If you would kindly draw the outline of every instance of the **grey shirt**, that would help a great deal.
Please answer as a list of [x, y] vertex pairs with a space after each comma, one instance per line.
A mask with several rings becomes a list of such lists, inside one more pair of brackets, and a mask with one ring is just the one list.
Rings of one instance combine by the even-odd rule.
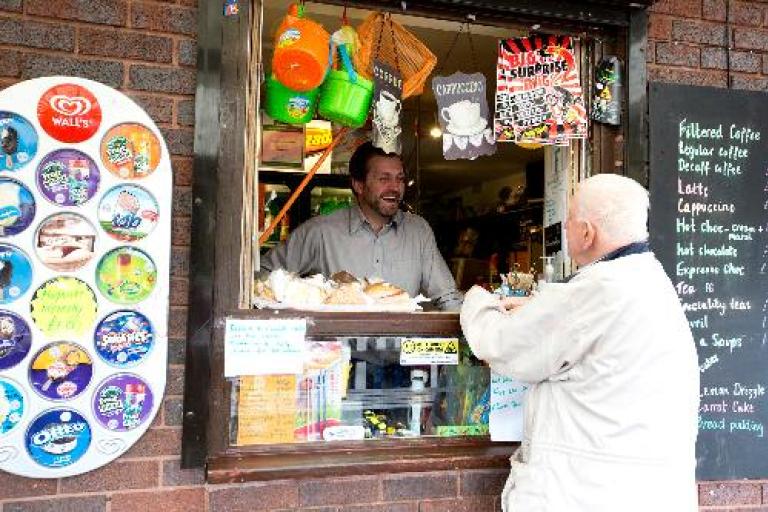
[[443, 310], [455, 311], [460, 308], [462, 299], [452, 275], [437, 248], [433, 232], [428, 223], [420, 216], [400, 211], [377, 235], [357, 205], [328, 215], [315, 217], [299, 226], [287, 240], [261, 258], [261, 269], [270, 271], [279, 268], [298, 273], [302, 275], [320, 273], [327, 277], [338, 271], [346, 271], [359, 278], [370, 277], [379, 277], [406, 290], [412, 297], [421, 293], [431, 299], [436, 306]]

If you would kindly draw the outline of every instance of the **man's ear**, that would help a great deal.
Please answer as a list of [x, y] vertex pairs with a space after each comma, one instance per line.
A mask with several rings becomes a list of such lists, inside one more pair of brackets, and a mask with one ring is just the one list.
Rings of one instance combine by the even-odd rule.
[[593, 223], [585, 219], [584, 224], [585, 225], [584, 229], [582, 241], [584, 245], [583, 246], [585, 250], [590, 250], [594, 245], [596, 241], [596, 237], [597, 233], [595, 227]]
[[362, 193], [362, 192], [364, 185], [364, 183], [360, 181], [353, 179], [351, 179], [351, 183], [353, 191], [357, 197], [358, 196]]

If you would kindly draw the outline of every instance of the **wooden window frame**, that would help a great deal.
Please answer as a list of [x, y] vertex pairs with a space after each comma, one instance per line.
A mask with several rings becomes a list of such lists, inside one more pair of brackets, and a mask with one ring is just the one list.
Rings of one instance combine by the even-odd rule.
[[[314, 475], [319, 467], [328, 475], [335, 475], [461, 468], [506, 467], [510, 448], [484, 440], [427, 438], [393, 442], [383, 441], [323, 445], [312, 443], [292, 446], [235, 448], [228, 445], [229, 387], [223, 376], [223, 328], [226, 317], [263, 318], [269, 313], [239, 308], [242, 301], [241, 257], [244, 243], [251, 245], [243, 227], [244, 169], [249, 163], [245, 153], [255, 142], [246, 140], [245, 128], [255, 108], [247, 103], [248, 75], [245, 71], [251, 51], [259, 51], [251, 30], [261, 22], [251, 16], [261, 12], [262, 0], [244, 0], [237, 16], [222, 17], [221, 2], [201, 2], [199, 11], [192, 233], [190, 264], [190, 292], [185, 367], [182, 468], [208, 466], [207, 479], [211, 482], [228, 482]], [[630, 2], [605, 0], [578, 3], [543, 0], [530, 1], [494, 0], [435, 0], [407, 2], [407, 13], [460, 21], [471, 15], [476, 23], [505, 26], [505, 19], [535, 23], [546, 27], [573, 28], [587, 34], [602, 30], [616, 31], [625, 42], [626, 114], [620, 130], [601, 127], [593, 133], [592, 167], [626, 174], [647, 185], [647, 113], [646, 78], [647, 6], [652, 0]], [[397, 334], [397, 324], [412, 330], [412, 319], [386, 317], [386, 330], [364, 315], [336, 315], [330, 320], [322, 315], [310, 314], [323, 329], [331, 329], [334, 334]], [[440, 314], [440, 319], [431, 319], [429, 314], [419, 314], [420, 333], [444, 332], [447, 324], [458, 333], [458, 315]], [[404, 2], [388, 0], [378, 2], [322, 0], [326, 3], [399, 11]], [[624, 133], [623, 143], [617, 144], [617, 133]]]

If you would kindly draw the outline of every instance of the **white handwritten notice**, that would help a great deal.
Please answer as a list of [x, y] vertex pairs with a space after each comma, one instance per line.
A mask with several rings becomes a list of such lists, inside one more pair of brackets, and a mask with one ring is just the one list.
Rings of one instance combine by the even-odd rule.
[[236, 377], [244, 375], [302, 374], [306, 353], [306, 321], [298, 319], [292, 320], [256, 320], [227, 318], [225, 329], [225, 352], [224, 369], [225, 377]]
[[527, 386], [513, 379], [492, 373], [491, 379], [489, 429], [491, 440], [504, 442], [511, 441], [521, 441], [523, 437], [523, 407]]

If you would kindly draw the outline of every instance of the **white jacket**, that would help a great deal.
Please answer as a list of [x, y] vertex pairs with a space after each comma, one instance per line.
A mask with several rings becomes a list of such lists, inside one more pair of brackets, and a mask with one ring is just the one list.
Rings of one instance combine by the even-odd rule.
[[512, 469], [502, 497], [502, 509], [509, 512], [693, 512], [698, 509], [695, 476], [695, 448], [699, 394], [699, 368], [694, 342], [675, 290], [653, 254], [646, 252], [586, 266], [569, 283], [549, 284], [527, 304], [509, 314], [498, 311], [498, 297], [476, 287], [466, 295], [460, 318], [463, 331], [475, 355], [489, 363], [494, 372], [530, 383], [525, 410], [524, 442], [512, 459]]

